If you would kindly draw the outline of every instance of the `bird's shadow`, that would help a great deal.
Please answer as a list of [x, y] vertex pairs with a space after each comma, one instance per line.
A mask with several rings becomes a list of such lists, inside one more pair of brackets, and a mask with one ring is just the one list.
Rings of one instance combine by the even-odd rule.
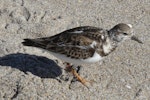
[[18, 69], [26, 74], [28, 72], [30, 72], [35, 75], [42, 78], [55, 78], [61, 75], [62, 74], [62, 70], [54, 61], [49, 59], [45, 57], [33, 55], [18, 53], [14, 54], [10, 54], [2, 57], [0, 57], [0, 65], [3, 66], [10, 66], [10, 67]]

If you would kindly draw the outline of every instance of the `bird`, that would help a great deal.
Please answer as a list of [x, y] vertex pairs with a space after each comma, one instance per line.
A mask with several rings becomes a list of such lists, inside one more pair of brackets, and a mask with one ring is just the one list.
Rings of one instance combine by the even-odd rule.
[[70, 29], [64, 31], [55, 35], [49, 37], [45, 37], [33, 39], [26, 38], [22, 43], [25, 46], [29, 46], [34, 47], [41, 48], [49, 52], [56, 57], [60, 59], [66, 63], [66, 69], [69, 69], [70, 71], [77, 79], [79, 81], [84, 85], [87, 86], [86, 84], [88, 81], [79, 75], [75, 69], [78, 66], [84, 64], [90, 64], [95, 63], [101, 61], [104, 57], [109, 55], [111, 53], [124, 41], [128, 39], [130, 39], [138, 42], [139, 43], [143, 44], [144, 43], [140, 40], [134, 35], [133, 34], [133, 28], [131, 24], [120, 23], [109, 29], [109, 30], [97, 27], [91, 26], [83, 26], [77, 27]]

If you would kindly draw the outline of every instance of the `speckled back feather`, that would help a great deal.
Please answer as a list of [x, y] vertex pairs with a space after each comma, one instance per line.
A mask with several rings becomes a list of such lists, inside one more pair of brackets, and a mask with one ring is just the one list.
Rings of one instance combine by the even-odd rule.
[[[25, 39], [25, 41], [23, 43], [24, 45], [29, 46], [37, 47], [45, 49], [52, 52], [63, 54], [67, 55], [69, 57], [79, 59], [85, 59], [90, 57], [93, 56], [94, 52], [95, 52], [95, 48], [99, 48], [99, 51], [103, 52], [101, 44], [103, 43], [101, 37], [103, 36], [100, 36], [105, 34], [105, 31], [102, 29], [94, 27], [86, 26], [83, 27], [79, 27], [68, 30], [61, 33], [53, 36], [51, 37], [40, 38], [34, 39]], [[95, 39], [94, 41], [99, 44], [99, 46], [95, 45], [93, 46], [95, 47], [91, 47], [92, 42], [93, 44], [93, 39]], [[76, 33], [76, 32], [80, 32], [81, 33]], [[105, 53], [100, 53], [103, 54]]]

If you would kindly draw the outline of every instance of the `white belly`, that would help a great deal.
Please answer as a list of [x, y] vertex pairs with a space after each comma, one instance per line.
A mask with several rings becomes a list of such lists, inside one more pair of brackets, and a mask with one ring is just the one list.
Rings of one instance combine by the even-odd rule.
[[83, 59], [76, 59], [68, 57], [66, 55], [54, 53], [55, 52], [50, 52], [51, 54], [60, 59], [63, 61], [67, 62], [78, 65], [90, 63], [94, 63], [100, 61], [102, 58], [99, 54], [95, 52], [93, 56], [91, 58]]

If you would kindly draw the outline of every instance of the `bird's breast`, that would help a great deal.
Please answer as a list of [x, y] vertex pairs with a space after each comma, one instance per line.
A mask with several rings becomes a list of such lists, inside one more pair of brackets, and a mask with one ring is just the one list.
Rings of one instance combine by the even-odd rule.
[[96, 52], [95, 52], [92, 57], [85, 59], [83, 59], [81, 60], [87, 63], [94, 63], [100, 61], [102, 59], [101, 55]]
[[111, 41], [109, 41], [111, 40], [107, 38], [105, 42], [102, 46], [103, 50], [105, 54], [109, 54], [114, 48], [114, 46], [113, 46]]

